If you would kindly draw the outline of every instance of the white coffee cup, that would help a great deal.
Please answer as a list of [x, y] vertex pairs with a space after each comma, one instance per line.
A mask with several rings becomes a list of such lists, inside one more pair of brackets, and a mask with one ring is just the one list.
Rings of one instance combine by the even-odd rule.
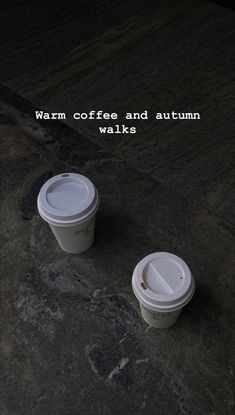
[[65, 251], [71, 253], [81, 253], [90, 248], [94, 240], [95, 222], [95, 215], [99, 206], [99, 196], [97, 190], [90, 180], [82, 175], [73, 173], [64, 173], [55, 176], [48, 180], [42, 187], [39, 193], [37, 202], [39, 214], [50, 226], [61, 248]]
[[176, 321], [179, 316], [182, 309], [191, 299], [195, 290], [195, 284], [194, 279], [186, 263], [180, 258], [173, 254], [165, 252], [158, 252], [149, 255], [142, 259], [137, 265], [134, 270], [132, 278], [132, 286], [134, 293], [140, 304], [141, 313], [144, 320], [151, 326], [158, 328], [166, 328], [172, 326]]

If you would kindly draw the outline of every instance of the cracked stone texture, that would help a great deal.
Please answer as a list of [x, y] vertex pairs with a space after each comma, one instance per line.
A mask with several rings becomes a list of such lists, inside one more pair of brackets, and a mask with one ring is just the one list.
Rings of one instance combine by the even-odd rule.
[[[36, 122], [31, 115], [35, 107], [2, 86], [1, 139], [1, 312], [1, 415], [68, 415], [123, 414], [204, 415], [234, 414], [234, 396], [232, 386], [234, 363], [233, 347], [234, 329], [234, 229], [231, 223], [210, 211], [191, 198], [186, 198], [175, 189], [170, 189], [151, 175], [143, 172], [121, 160], [63, 123], [50, 121]], [[86, 175], [96, 184], [101, 196], [101, 205], [98, 213], [94, 247], [81, 255], [71, 255], [61, 251], [48, 226], [37, 214], [36, 198], [42, 182], [50, 176], [65, 171], [79, 172]], [[188, 263], [195, 277], [197, 287], [195, 296], [172, 328], [164, 330], [149, 329], [140, 316], [139, 307], [131, 288], [131, 274], [136, 263], [146, 255], [157, 250], [169, 251], [179, 255]]]

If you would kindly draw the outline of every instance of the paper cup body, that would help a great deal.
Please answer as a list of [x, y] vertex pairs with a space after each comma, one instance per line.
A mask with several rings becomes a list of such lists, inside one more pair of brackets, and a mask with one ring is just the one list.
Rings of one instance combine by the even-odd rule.
[[63, 250], [70, 253], [80, 253], [84, 252], [89, 249], [92, 245], [94, 240], [95, 226], [95, 216], [92, 219], [85, 222], [83, 224], [70, 227], [66, 227], [64, 228], [57, 226], [49, 224], [49, 225], [61, 248]]
[[141, 314], [146, 323], [151, 326], [157, 328], [167, 328], [171, 326], [175, 323], [178, 318], [180, 314], [182, 309], [170, 312], [164, 312], [154, 311], [139, 303], [140, 305]]
[[139, 262], [135, 268], [132, 278], [132, 287], [135, 295], [139, 302], [142, 316], [145, 321], [151, 326], [158, 328], [166, 328], [172, 326], [178, 318], [183, 308], [191, 299], [195, 290], [195, 284], [194, 279], [187, 265], [182, 259], [175, 255], [167, 252], [156, 252], [146, 257]]
[[49, 225], [58, 243], [63, 250], [70, 253], [81, 253], [90, 248], [94, 240], [95, 224], [95, 218], [96, 212], [99, 206], [99, 196], [96, 188], [89, 179], [81, 175], [73, 173], [64, 173], [53, 177], [46, 182], [42, 187], [38, 196], [38, 210], [40, 215]]

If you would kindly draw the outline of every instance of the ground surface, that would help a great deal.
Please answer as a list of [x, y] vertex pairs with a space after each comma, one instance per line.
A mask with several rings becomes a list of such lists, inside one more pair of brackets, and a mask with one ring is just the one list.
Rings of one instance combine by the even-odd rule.
[[[4, 2], [5, 41], [2, 46], [3, 62], [1, 96], [1, 340], [1, 415], [79, 415], [110, 414], [217, 415], [234, 413], [234, 399], [232, 387], [234, 364], [232, 349], [234, 334], [234, 196], [234, 102], [233, 93], [234, 11], [208, 1], [137, 1], [134, 9], [131, 1], [116, 4], [103, 2], [70, 2], [45, 7], [46, 1], [29, 6], [29, 2]], [[37, 216], [36, 201], [38, 191], [47, 178], [62, 171], [78, 172], [91, 178], [101, 194], [94, 247], [82, 255], [69, 255], [60, 250], [47, 225]], [[195, 296], [173, 328], [161, 331], [148, 328], [139, 316], [139, 310], [130, 285], [132, 271], [137, 262], [146, 255], [157, 250], [170, 251], [182, 257], [189, 265], [195, 277], [197, 288]], [[136, 135], [103, 137], [97, 133], [97, 123], [66, 121], [67, 125], [58, 121], [35, 122], [34, 111], [38, 109], [69, 112], [98, 109], [123, 113], [127, 111], [200, 111], [202, 120], [174, 122], [139, 121]]]

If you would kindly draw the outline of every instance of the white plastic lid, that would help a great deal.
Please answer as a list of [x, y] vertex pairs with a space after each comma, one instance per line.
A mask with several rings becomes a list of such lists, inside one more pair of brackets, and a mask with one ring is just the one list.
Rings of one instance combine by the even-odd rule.
[[153, 310], [160, 311], [174, 311], [183, 307], [191, 300], [195, 290], [195, 284], [194, 279], [186, 263], [179, 257], [173, 254], [165, 252], [158, 252], [147, 256], [138, 263], [134, 270], [132, 280], [132, 287], [135, 295], [139, 301], [145, 306]]
[[71, 226], [78, 223], [78, 224], [83, 222], [96, 213], [99, 205], [99, 198], [98, 193], [95, 187], [89, 179], [79, 174], [71, 173], [64, 173], [55, 176], [48, 180], [42, 187], [39, 193], [37, 203], [40, 216], [49, 223], [59, 226]]

